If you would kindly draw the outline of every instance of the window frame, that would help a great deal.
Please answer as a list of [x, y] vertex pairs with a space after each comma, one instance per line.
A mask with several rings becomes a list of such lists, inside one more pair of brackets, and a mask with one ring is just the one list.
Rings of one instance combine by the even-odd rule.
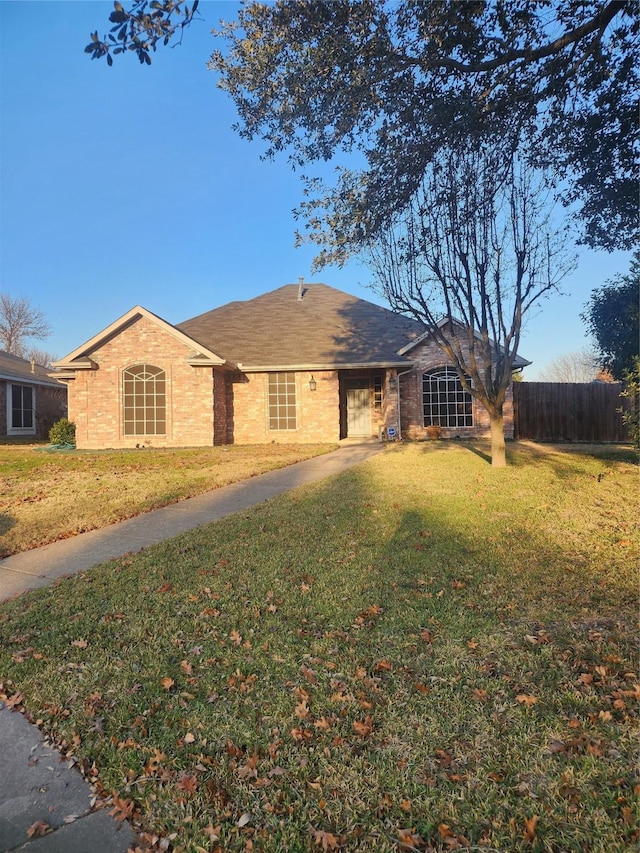
[[373, 379], [373, 409], [377, 412], [381, 412], [383, 408], [384, 396], [384, 387], [383, 376], [380, 374], [374, 374]]
[[[122, 435], [127, 438], [135, 438], [161, 436], [167, 436], [167, 374], [163, 368], [146, 362], [134, 364], [122, 370]], [[127, 388], [127, 383], [132, 383], [132, 388]]]
[[[454, 430], [471, 429], [475, 426], [473, 398], [469, 391], [465, 390], [455, 368], [447, 365], [442, 365], [429, 370], [424, 370], [422, 374], [422, 400], [423, 422], [424, 427], [435, 426]], [[471, 380], [467, 376], [467, 380], [471, 385]]]
[[292, 432], [298, 430], [297, 374], [293, 371], [276, 371], [267, 375], [267, 426], [269, 432]]
[[[7, 423], [7, 435], [36, 435], [36, 386], [18, 382], [7, 382], [7, 407], [6, 411]], [[31, 424], [26, 426], [14, 426], [14, 415], [16, 411], [20, 411], [21, 415], [20, 421], [24, 422], [24, 414], [26, 410], [30, 413]], [[18, 408], [14, 406], [14, 389], [20, 389], [21, 395], [21, 404]], [[24, 392], [29, 390], [31, 398], [31, 407], [26, 409], [24, 405]]]

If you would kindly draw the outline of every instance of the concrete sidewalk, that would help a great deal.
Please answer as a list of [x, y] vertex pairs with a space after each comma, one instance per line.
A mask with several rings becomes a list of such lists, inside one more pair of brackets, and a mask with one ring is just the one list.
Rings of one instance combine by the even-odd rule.
[[383, 445], [376, 440], [359, 443], [347, 443], [338, 450], [230, 485], [106, 527], [56, 542], [0, 560], [0, 601], [8, 599], [28, 590], [48, 585], [57, 578], [86, 570], [99, 563], [137, 551], [202, 525], [246, 509], [298, 486], [317, 481], [341, 472], [383, 450]]
[[[40, 731], [20, 714], [0, 703], [0, 852], [25, 851], [32, 853], [122, 853], [135, 846], [135, 835], [129, 824], [118, 822], [104, 810], [92, 810], [90, 786], [74, 767], [68, 765], [57, 751], [45, 743]], [[0, 600], [8, 599], [28, 590], [48, 585], [58, 578], [86, 570], [100, 563], [144, 548], [236, 512], [245, 510], [296, 487], [340, 473], [380, 452], [384, 446], [375, 439], [358, 443], [347, 442], [336, 451], [240, 482], [107, 527], [0, 560]], [[47, 835], [29, 838], [28, 831], [40, 821], [48, 825]]]

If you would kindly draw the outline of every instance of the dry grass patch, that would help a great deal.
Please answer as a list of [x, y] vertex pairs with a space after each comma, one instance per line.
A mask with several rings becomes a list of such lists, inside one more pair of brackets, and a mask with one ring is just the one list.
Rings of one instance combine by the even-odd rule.
[[211, 851], [444, 851], [455, 850], [623, 853], [637, 848], [637, 658], [638, 470], [630, 453], [599, 455], [514, 446], [511, 468], [497, 472], [462, 445], [397, 445], [345, 474], [270, 501], [249, 513], [231, 517], [0, 606], [0, 687], [96, 777], [109, 805], [119, 814], [131, 813], [152, 847], [162, 837], [175, 853]]
[[265, 446], [207, 448], [197, 449], [156, 449], [92, 452], [85, 451], [51, 452], [44, 446], [0, 446], [0, 558], [90, 530], [232, 483], [327, 452], [336, 447], [324, 445], [274, 445]]

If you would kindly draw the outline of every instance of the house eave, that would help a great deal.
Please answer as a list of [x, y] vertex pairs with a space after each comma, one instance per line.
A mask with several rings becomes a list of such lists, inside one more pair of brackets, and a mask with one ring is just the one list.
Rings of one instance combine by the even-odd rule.
[[23, 385], [43, 386], [55, 388], [56, 387], [61, 387], [60, 383], [52, 379], [48, 379], [43, 377], [36, 377], [32, 375], [10, 374], [12, 373], [0, 373], [0, 380]]
[[211, 358], [207, 358], [206, 356], [195, 356], [187, 359], [187, 363], [193, 367], [208, 367], [212, 368], [217, 367], [225, 367], [229, 369], [234, 369], [233, 365], [223, 359], [215, 360]]
[[94, 370], [98, 368], [98, 366], [95, 362], [88, 358], [79, 358], [72, 361], [63, 360], [54, 362], [52, 362], [52, 367], [56, 368], [56, 370], [68, 371], [85, 370]]
[[413, 362], [406, 360], [387, 360], [383, 361], [352, 362], [338, 363], [325, 363], [321, 362], [273, 364], [255, 365], [238, 362], [237, 368], [244, 373], [277, 372], [329, 371], [375, 369], [398, 369], [409, 368], [413, 367]]

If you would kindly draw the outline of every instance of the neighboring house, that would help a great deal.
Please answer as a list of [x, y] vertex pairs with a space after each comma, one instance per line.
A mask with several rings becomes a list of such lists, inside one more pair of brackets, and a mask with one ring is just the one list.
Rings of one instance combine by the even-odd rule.
[[67, 390], [64, 384], [50, 377], [50, 370], [24, 359], [0, 350], [0, 437], [27, 436], [46, 440], [50, 428], [55, 421], [66, 415]]
[[[465, 393], [444, 356], [424, 334], [424, 326], [413, 320], [323, 284], [301, 284], [287, 285], [248, 301], [233, 302], [174, 326], [139, 305], [55, 364], [69, 388], [69, 418], [75, 422], [78, 448], [201, 446], [238, 444], [335, 442], [346, 437], [392, 435], [423, 438], [430, 423], [440, 423], [445, 437], [487, 435], [490, 423], [483, 409]], [[506, 408], [506, 435], [513, 436], [511, 393]], [[529, 363], [518, 358], [516, 368]]]

